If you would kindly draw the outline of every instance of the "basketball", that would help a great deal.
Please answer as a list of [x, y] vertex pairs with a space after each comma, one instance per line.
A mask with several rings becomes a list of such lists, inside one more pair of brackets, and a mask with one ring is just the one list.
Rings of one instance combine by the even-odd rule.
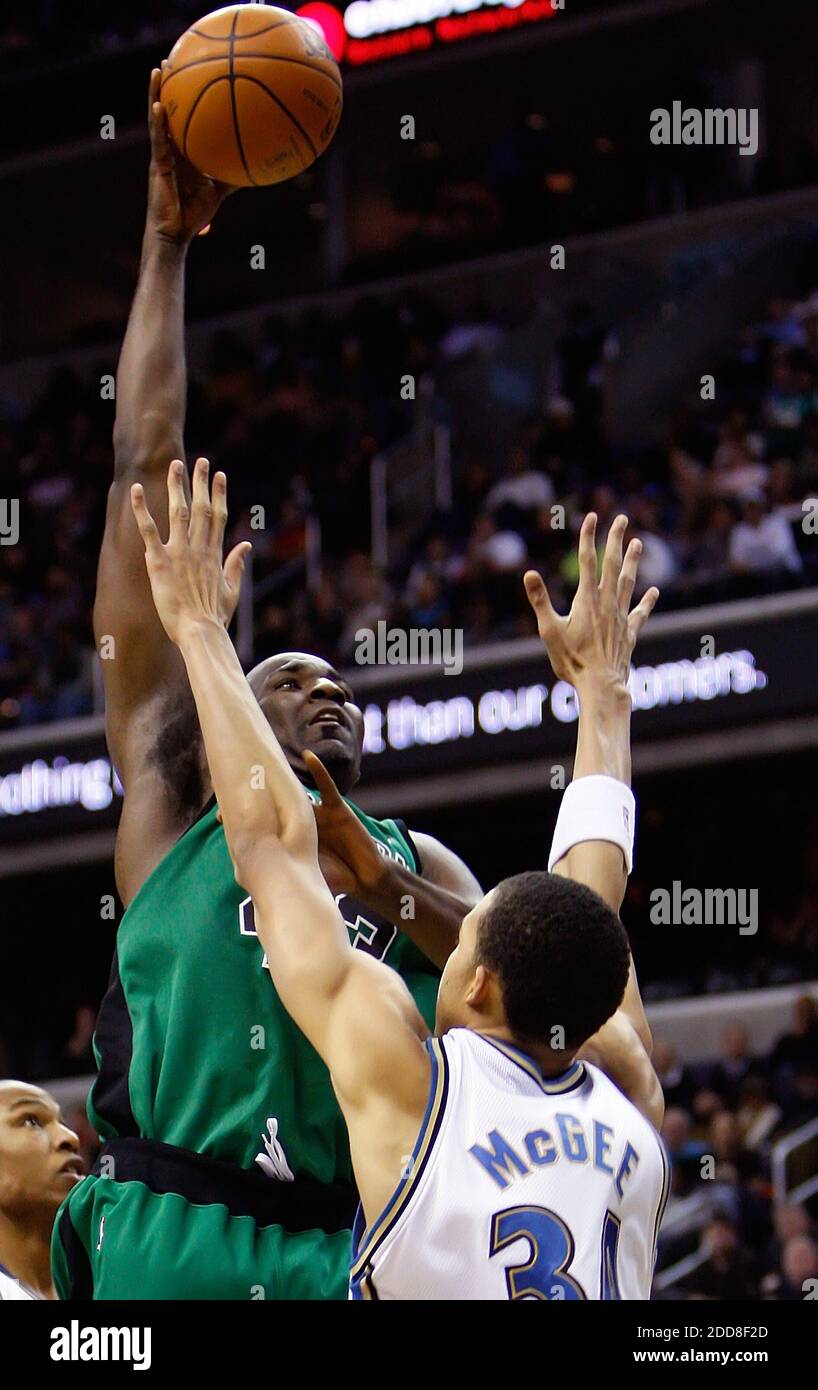
[[289, 180], [310, 166], [329, 145], [339, 122], [342, 106], [342, 84], [338, 66], [322, 37], [313, 26], [281, 8], [255, 4], [240, 4], [219, 9], [199, 20], [177, 40], [163, 69], [161, 98], [167, 112], [171, 136], [179, 150], [201, 172], [217, 180], [240, 186], [260, 186]]

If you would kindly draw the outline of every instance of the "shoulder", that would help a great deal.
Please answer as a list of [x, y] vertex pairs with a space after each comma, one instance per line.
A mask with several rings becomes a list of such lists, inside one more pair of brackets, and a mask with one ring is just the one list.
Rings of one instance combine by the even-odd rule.
[[465, 893], [475, 904], [482, 896], [482, 889], [474, 874], [457, 854], [431, 835], [413, 830], [407, 834], [419, 860], [419, 870], [428, 881], [455, 892]]

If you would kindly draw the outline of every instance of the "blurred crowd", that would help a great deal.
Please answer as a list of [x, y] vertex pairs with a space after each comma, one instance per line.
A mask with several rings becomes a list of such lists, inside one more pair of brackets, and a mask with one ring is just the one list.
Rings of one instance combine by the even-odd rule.
[[[363, 298], [339, 321], [313, 310], [296, 324], [270, 319], [259, 342], [224, 331], [214, 336], [207, 373], [191, 385], [187, 431], [189, 453], [207, 452], [229, 473], [233, 535], [253, 539], [257, 660], [280, 648], [314, 649], [344, 666], [353, 662], [356, 631], [384, 619], [391, 627], [460, 627], [467, 645], [531, 635], [531, 621], [519, 576], [528, 563], [543, 571], [556, 603], [569, 603], [576, 580], [575, 541], [580, 519], [590, 506], [598, 513], [600, 550], [612, 517], [623, 508], [644, 545], [639, 584], [660, 586], [663, 610], [799, 587], [818, 580], [818, 460], [818, 292], [797, 303], [774, 299], [762, 321], [743, 330], [717, 370], [718, 404], [701, 400], [676, 412], [661, 447], [613, 448], [602, 424], [605, 369], [616, 336], [585, 303], [571, 304], [555, 346], [554, 387], [540, 410], [521, 417], [510, 448], [486, 438], [478, 452], [458, 443], [459, 420], [453, 418], [453, 506], [429, 513], [384, 569], [371, 556], [370, 477], [372, 458], [412, 430], [417, 402], [402, 399], [395, 385], [409, 373], [418, 385], [433, 382], [437, 410], [444, 406], [450, 372], [500, 352], [509, 326], [481, 302], [454, 316], [416, 292], [389, 299]], [[90, 614], [111, 458], [112, 402], [100, 399], [99, 376], [83, 380], [61, 368], [25, 418], [8, 401], [0, 402], [0, 498], [19, 500], [20, 540], [0, 546], [0, 729], [82, 714], [92, 708], [93, 664]], [[320, 522], [321, 553], [306, 573], [311, 517]], [[398, 503], [389, 522], [402, 521]]]
[[[659, 1241], [657, 1292], [659, 1298], [715, 1299], [726, 1301], [769, 1300], [803, 1300], [818, 1278], [818, 1238], [814, 1194], [802, 1203], [786, 1198], [772, 1171], [771, 1154], [774, 1143], [815, 1118], [818, 1108], [818, 1006], [808, 995], [795, 1002], [791, 1022], [765, 1058], [751, 1055], [746, 1028], [736, 1022], [724, 1031], [719, 1059], [693, 1068], [681, 1063], [669, 1041], [655, 1042], [654, 1061], [667, 1099], [663, 1135], [672, 1163], [671, 1191]], [[787, 1167], [787, 1194], [814, 1177], [818, 1155], [817, 1137], [795, 1148]]]
[[0, 64], [7, 69], [32, 66], [70, 56], [112, 53], [131, 46], [148, 44], [164, 38], [191, 23], [202, 13], [201, 0], [174, 0], [171, 5], [158, 0], [141, 0], [137, 6], [114, 8], [100, 0], [85, 0], [79, 5], [66, 3], [66, 0], [35, 0], [30, 4], [7, 11], [0, 20]]

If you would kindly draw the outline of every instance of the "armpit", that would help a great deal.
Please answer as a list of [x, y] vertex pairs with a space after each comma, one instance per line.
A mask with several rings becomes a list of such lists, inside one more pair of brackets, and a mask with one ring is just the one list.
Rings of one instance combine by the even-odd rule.
[[158, 713], [159, 728], [150, 759], [157, 768], [179, 812], [198, 814], [208, 794], [209, 781], [202, 736], [192, 692], [189, 688], [182, 690], [176, 689], [163, 700]]

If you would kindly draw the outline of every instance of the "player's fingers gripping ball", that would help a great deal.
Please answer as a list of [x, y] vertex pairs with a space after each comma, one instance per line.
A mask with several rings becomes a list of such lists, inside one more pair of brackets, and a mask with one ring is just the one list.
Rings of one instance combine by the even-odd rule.
[[311, 165], [330, 144], [338, 125], [342, 107], [342, 84], [338, 66], [316, 27], [285, 10], [267, 5], [243, 4], [219, 9], [199, 20], [177, 40], [163, 69], [161, 96], [173, 140], [185, 157], [202, 173], [218, 181], [241, 186], [267, 185], [292, 178]]

